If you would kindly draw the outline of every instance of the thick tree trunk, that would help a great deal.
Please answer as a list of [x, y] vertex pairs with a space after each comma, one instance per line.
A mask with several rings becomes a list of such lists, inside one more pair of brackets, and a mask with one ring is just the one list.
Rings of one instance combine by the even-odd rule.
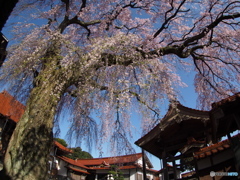
[[60, 97], [63, 92], [63, 88], [61, 76], [60, 70], [56, 68], [56, 64], [49, 64], [39, 75], [37, 85], [31, 92], [26, 106], [26, 110], [22, 118], [18, 123], [9, 143], [9, 145], [5, 156], [4, 163], [4, 172], [8, 177], [9, 179], [14, 180], [22, 179], [25, 180], [47, 180], [48, 174], [48, 160], [50, 152], [52, 145], [53, 136], [52, 132], [53, 124], [54, 117], [56, 110]]

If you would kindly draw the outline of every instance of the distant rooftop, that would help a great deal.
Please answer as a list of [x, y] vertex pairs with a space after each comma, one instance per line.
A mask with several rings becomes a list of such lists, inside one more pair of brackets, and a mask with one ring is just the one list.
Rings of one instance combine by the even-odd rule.
[[7, 117], [17, 123], [19, 121], [25, 110], [25, 106], [21, 103], [18, 101], [11, 95], [6, 91], [4, 91], [0, 93], [0, 114]]

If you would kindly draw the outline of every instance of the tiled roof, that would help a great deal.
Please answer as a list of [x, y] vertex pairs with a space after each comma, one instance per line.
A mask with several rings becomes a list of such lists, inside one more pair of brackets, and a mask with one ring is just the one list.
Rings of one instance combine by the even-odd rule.
[[83, 164], [87, 166], [98, 166], [102, 164], [110, 164], [127, 163], [134, 162], [138, 160], [138, 159], [142, 157], [142, 154], [140, 153], [136, 153], [138, 154], [124, 155], [126, 156], [109, 157], [102, 158], [86, 159], [77, 160], [79, 161]]
[[238, 93], [237, 93], [233, 95], [221, 100], [221, 101], [213, 103], [212, 106], [212, 108], [216, 108], [225, 104], [229, 102], [232, 102], [236, 100], [236, 99], [240, 99], [240, 92]]
[[25, 110], [25, 106], [18, 101], [6, 91], [4, 91], [0, 93], [0, 114], [4, 115], [2, 116], [6, 116], [10, 119], [17, 123], [19, 121]]
[[[210, 156], [226, 149], [230, 148], [230, 143], [228, 139], [227, 139], [225, 140], [224, 140], [220, 142], [216, 143], [212, 145], [201, 149], [197, 152], [194, 152], [194, 157], [198, 159], [208, 157], [206, 156]], [[240, 134], [237, 135], [233, 137], [237, 137], [236, 136], [240, 138]]]
[[58, 142], [56, 141], [54, 141], [54, 144], [60, 149], [66, 152], [70, 153], [74, 152], [73, 151], [64, 146]]
[[72, 165], [80, 167], [86, 169], [90, 169], [88, 167], [83, 164], [78, 160], [74, 160], [63, 156], [59, 156], [57, 157], [68, 163]]
[[89, 172], [75, 168], [71, 167], [72, 166], [68, 166], [66, 167], [74, 171], [86, 174], [91, 174]]
[[[75, 160], [62, 156], [57, 157], [68, 163], [72, 165], [77, 166], [83, 168], [87, 170], [109, 170], [111, 166], [109, 166], [114, 164], [121, 163], [132, 163], [128, 165], [123, 165], [119, 166], [119, 169], [129, 169], [142, 168], [140, 165], [135, 163], [142, 155], [143, 154], [140, 153], [136, 154], [122, 156], [114, 157], [99, 158], [87, 159], [77, 159]], [[154, 173], [158, 172], [158, 171], [151, 169], [147, 168], [147, 171], [150, 171]], [[69, 167], [73, 168], [70, 166], [68, 166], [69, 169]]]

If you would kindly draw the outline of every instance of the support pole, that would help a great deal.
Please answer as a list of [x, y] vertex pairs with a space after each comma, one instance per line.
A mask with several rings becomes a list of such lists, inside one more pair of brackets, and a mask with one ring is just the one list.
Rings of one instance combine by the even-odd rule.
[[177, 178], [177, 173], [175, 159], [173, 162], [172, 160], [174, 174], [174, 179], [176, 180]]
[[146, 172], [146, 168], [145, 157], [144, 149], [142, 147], [142, 158], [143, 172], [143, 180], [147, 180]]
[[239, 175], [240, 173], [240, 163], [239, 161], [240, 157], [239, 153], [240, 155], [240, 151], [239, 138], [237, 141], [239, 142], [236, 142], [236, 138], [237, 138], [239, 137], [232, 138], [230, 134], [231, 133], [227, 133], [228, 141], [229, 139], [230, 144], [234, 157], [235, 166], [236, 170], [238, 173]]
[[164, 176], [164, 180], [169, 180], [168, 169], [166, 157], [166, 153], [165, 148], [162, 155], [163, 160], [162, 158], [163, 162], [163, 164]]
[[196, 175], [195, 173], [197, 180], [200, 180], [199, 176], [199, 172], [197, 160], [194, 156], [193, 154], [194, 161], [195, 171]]

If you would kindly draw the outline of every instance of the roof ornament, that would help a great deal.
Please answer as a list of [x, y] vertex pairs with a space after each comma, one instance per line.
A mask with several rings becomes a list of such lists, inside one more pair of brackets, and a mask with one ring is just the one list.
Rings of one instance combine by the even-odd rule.
[[110, 164], [105, 161], [104, 161], [101, 163], [105, 166], [110, 166], [108, 165]]
[[174, 98], [169, 100], [171, 108], [172, 107], [173, 108], [177, 108], [177, 105], [181, 103], [177, 100], [177, 98], [175, 96]]

